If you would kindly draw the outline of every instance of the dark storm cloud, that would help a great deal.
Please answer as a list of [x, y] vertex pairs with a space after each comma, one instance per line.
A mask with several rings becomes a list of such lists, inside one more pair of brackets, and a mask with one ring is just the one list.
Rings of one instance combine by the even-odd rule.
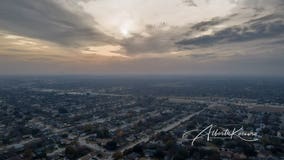
[[253, 40], [265, 38], [271, 38], [281, 36], [284, 32], [284, 21], [282, 20], [270, 21], [267, 22], [262, 20], [253, 20], [253, 21], [243, 25], [235, 26], [223, 29], [224, 30], [219, 31], [212, 35], [208, 35], [195, 38], [181, 40], [181, 41], [177, 42], [178, 45], [188, 45], [201, 46], [205, 46], [212, 45], [220, 43], [224, 43], [241, 42]]
[[[0, 29], [13, 34], [25, 36], [49, 41], [57, 43], [68, 46], [77, 46], [87, 42], [91, 41], [95, 43], [102, 43], [110, 39], [102, 33], [92, 27], [94, 23], [90, 17], [82, 12], [79, 12], [79, 9], [75, 7], [70, 9], [65, 8], [55, 1], [51, 0], [2, 0], [0, 3]], [[77, 10], [74, 13], [70, 10]]]

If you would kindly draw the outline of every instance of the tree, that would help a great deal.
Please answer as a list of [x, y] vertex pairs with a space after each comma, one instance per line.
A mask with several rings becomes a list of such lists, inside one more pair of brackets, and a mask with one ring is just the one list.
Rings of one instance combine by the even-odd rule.
[[31, 149], [26, 149], [23, 154], [25, 160], [32, 160], [33, 152]]
[[110, 141], [106, 143], [105, 148], [109, 150], [115, 150], [117, 147], [117, 142], [113, 141]]
[[120, 152], [115, 152], [112, 157], [114, 158], [112, 159], [118, 160], [123, 158], [123, 154]]
[[61, 114], [68, 113], [67, 109], [63, 108], [64, 107], [60, 107], [59, 109], [58, 107], [58, 112]]

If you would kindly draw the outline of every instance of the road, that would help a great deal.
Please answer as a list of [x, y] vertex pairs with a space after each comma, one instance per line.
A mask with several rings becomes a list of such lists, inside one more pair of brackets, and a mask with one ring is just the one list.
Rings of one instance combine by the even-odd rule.
[[152, 134], [142, 138], [126, 146], [119, 150], [120, 152], [124, 152], [126, 150], [130, 149], [139, 144], [142, 143], [148, 142], [151, 138], [152, 137], [157, 134], [161, 132], [164, 132], [169, 131], [175, 128], [181, 124], [189, 120], [193, 117], [199, 114], [209, 108], [207, 107], [199, 111], [193, 113], [181, 119], [176, 122], [170, 124], [158, 130], [157, 130]]
[[7, 150], [14, 147], [18, 145], [23, 145], [23, 146], [27, 144], [35, 141], [40, 140], [40, 138], [30, 138], [32, 139], [25, 140], [12, 144], [5, 146], [0, 148], [0, 152], [2, 150]]

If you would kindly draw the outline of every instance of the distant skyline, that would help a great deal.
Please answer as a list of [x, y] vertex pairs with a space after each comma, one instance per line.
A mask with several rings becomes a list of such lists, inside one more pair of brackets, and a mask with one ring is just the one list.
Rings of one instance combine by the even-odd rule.
[[90, 75], [103, 74], [107, 75], [116, 74], [156, 74], [161, 75], [165, 74], [206, 75], [237, 75], [284, 76], [284, 0], [118, 0], [2, 0], [0, 4], [0, 75], [38, 75], [53, 74], [58, 75], [71, 74]]

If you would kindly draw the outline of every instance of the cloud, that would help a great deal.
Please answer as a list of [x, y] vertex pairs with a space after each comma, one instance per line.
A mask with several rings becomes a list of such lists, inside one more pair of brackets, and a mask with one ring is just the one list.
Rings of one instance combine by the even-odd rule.
[[129, 38], [122, 41], [121, 44], [123, 47], [124, 52], [127, 54], [133, 55], [138, 54], [157, 53], [161, 53], [170, 52], [174, 46], [171, 42], [166, 35], [164, 35], [160, 34], [162, 35], [157, 35], [149, 37], [145, 37], [141, 36], [141, 35]]
[[[129, 72], [133, 73], [137, 71], [143, 73], [153, 72], [158, 73], [217, 73], [239, 73], [243, 72], [252, 73], [275, 73], [283, 70], [283, 47], [284, 23], [283, 0], [181, 0], [157, 0], [153, 1], [133, 0], [123, 0], [119, 3], [115, 0], [1, 0], [0, 5], [0, 73], [18, 73], [22, 71], [26, 73], [57, 73], [58, 69], [62, 72], [75, 73], [102, 73], [106, 72], [113, 73]], [[120, 32], [122, 28], [128, 31], [127, 37]]]
[[119, 43], [123, 48], [119, 51], [117, 52], [132, 55], [136, 55], [141, 54], [139, 55], [148, 54], [163, 54], [172, 52], [177, 51], [178, 48], [176, 48], [175, 41], [179, 38], [183, 36], [184, 32], [188, 27], [187, 26], [179, 27], [171, 27], [166, 24], [161, 24], [156, 26], [154, 25], [147, 25], [142, 33], [138, 34], [132, 34], [132, 36], [128, 38], [124, 39], [122, 39]]
[[184, 3], [189, 6], [193, 7], [197, 7], [197, 4], [193, 1], [195, 0], [183, 0]]
[[[119, 45], [123, 46], [124, 51], [119, 51], [126, 54], [133, 55], [137, 54], [158, 53], [162, 54], [184, 50], [191, 49], [197, 49], [201, 47], [209, 47], [218, 44], [223, 44], [243, 42], [255, 40], [275, 38], [276, 39], [282, 36], [284, 32], [284, 21], [283, 17], [275, 14], [266, 15], [254, 18], [251, 18], [247, 21], [246, 19], [239, 22], [239, 23], [234, 20], [240, 18], [240, 14], [234, 13], [230, 15], [225, 17], [215, 17], [210, 20], [204, 21], [194, 24], [189, 24], [184, 26], [176, 27], [171, 27], [165, 30], [162, 28], [166, 26], [152, 26], [150, 25], [146, 27], [145, 32], [147, 36], [145, 36], [138, 34], [134, 34], [133, 37], [128, 38], [121, 41]], [[231, 23], [233, 22], [237, 24]]]
[[18, 35], [34, 38], [40, 39], [57, 43], [62, 45], [69, 46], [78, 46], [87, 43], [91, 42], [95, 44], [99, 44], [111, 41], [111, 38], [108, 37], [95, 28], [93, 27], [95, 23], [92, 18], [83, 12], [71, 1], [60, 1], [60, 3], [53, 0], [24, 0], [2, 0], [0, 6], [0, 29], [7, 32]]
[[214, 53], [203, 53], [201, 54], [192, 54], [186, 55], [192, 57], [192, 58], [201, 59], [207, 58], [205, 59], [215, 58], [217, 55]]
[[206, 21], [203, 21], [193, 25], [191, 28], [192, 30], [197, 31], [205, 31], [212, 27], [223, 23], [229, 20], [233, 17], [237, 15], [238, 14], [232, 14], [232, 15], [225, 17], [215, 17], [210, 20]]
[[[241, 42], [260, 39], [265, 38], [269, 38], [281, 36], [284, 32], [284, 20], [282, 19], [278, 19], [279, 17], [278, 16], [266, 16], [261, 18], [252, 20], [248, 22], [245, 24], [226, 28], [211, 35], [202, 36], [195, 38], [184, 39], [180, 41], [177, 42], [178, 45], [184, 46], [188, 45], [197, 46], [208, 46], [220, 43], [226, 43]], [[266, 17], [269, 17], [269, 20], [265, 21], [264, 20], [268, 18]], [[273, 17], [276, 19], [271, 19]]]
[[[231, 12], [231, 13], [225, 16], [220, 16], [214, 17], [208, 20], [204, 20], [196, 23], [188, 23], [187, 25], [171, 27], [164, 31], [162, 27], [153, 26], [152, 29], [154, 28], [155, 32], [151, 32], [147, 26], [144, 32], [148, 33], [149, 36], [145, 36], [138, 34], [133, 35], [133, 37], [122, 40], [120, 44], [124, 47], [124, 54], [137, 54], [158, 53], [162, 54], [190, 49], [191, 50], [206, 46], [208, 47], [217, 44], [222, 44], [242, 42], [255, 40], [269, 38], [275, 38], [280, 37], [284, 30], [283, 27], [283, 14], [272, 9], [281, 6], [281, 0], [273, 0], [273, 2], [269, 2], [258, 0], [232, 0], [231, 3], [236, 4], [236, 7]], [[208, 0], [206, 5], [214, 5], [216, 1]], [[195, 2], [190, 0], [191, 1], [184, 1], [185, 3], [189, 2], [195, 4]], [[199, 7], [197, 4], [193, 6]]]

